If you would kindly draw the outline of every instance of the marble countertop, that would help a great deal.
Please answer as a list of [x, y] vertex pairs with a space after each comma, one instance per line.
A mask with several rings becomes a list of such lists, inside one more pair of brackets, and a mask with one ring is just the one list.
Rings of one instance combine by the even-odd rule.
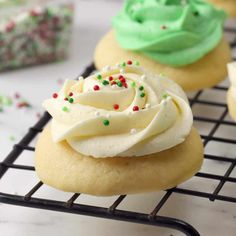
[[[77, 10], [73, 38], [70, 53], [70, 58], [65, 62], [29, 68], [0, 74], [0, 94], [13, 96], [17, 93], [33, 106], [29, 109], [16, 109], [16, 98], [13, 105], [5, 109], [0, 115], [0, 161], [8, 154], [14, 144], [25, 134], [26, 130], [38, 120], [38, 116], [42, 113], [41, 102], [60, 88], [62, 79], [69, 78], [75, 78], [92, 59], [95, 46], [97, 42], [107, 30], [111, 27], [110, 18], [115, 15], [121, 5], [120, 1], [79, 0], [76, 5]], [[95, 218], [48, 211], [39, 210], [7, 205], [0, 203], [0, 235], [7, 236], [16, 236], [67, 235], [71, 236], [84, 235], [93, 235], [100, 236], [111, 235], [116, 236], [125, 235], [146, 236], [150, 235], [175, 236], [184, 235], [176, 231], [156, 227]], [[218, 201], [214, 202], [205, 199], [174, 194], [169, 200], [165, 207], [161, 210], [160, 215], [175, 217], [186, 221], [196, 228], [205, 236], [236, 236], [236, 204]], [[38, 180], [35, 173], [9, 170], [6, 175], [0, 182], [0, 191], [18, 194], [25, 194]], [[128, 196], [118, 209], [148, 213], [153, 209], [164, 192]], [[60, 192], [44, 185], [35, 196], [60, 200], [66, 200], [70, 198], [71, 194]], [[83, 195], [76, 201], [80, 203], [102, 206], [109, 206], [117, 197], [101, 198]], [[202, 190], [211, 192], [219, 182], [213, 181], [207, 182], [195, 178], [183, 185], [197, 189], [200, 185]], [[221, 174], [225, 172], [228, 166], [217, 162], [206, 161], [203, 170], [212, 173]], [[236, 146], [229, 147], [211, 144], [206, 151], [219, 153], [227, 156], [236, 154]], [[24, 153], [16, 163], [33, 165], [33, 153]], [[224, 189], [228, 195], [236, 196], [235, 184]], [[218, 130], [235, 138], [235, 130]], [[199, 123], [195, 125], [203, 132], [207, 132], [208, 127]], [[217, 116], [217, 111], [207, 111], [213, 116]], [[218, 95], [216, 99], [225, 99]], [[212, 96], [210, 91], [205, 96]], [[236, 177], [236, 171], [231, 174]], [[195, 107], [196, 112], [201, 108]]]

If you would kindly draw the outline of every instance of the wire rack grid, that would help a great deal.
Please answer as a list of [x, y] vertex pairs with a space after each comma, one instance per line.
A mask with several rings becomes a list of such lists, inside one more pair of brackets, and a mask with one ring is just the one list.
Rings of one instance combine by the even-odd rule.
[[[205, 160], [211, 160], [220, 163], [227, 163], [228, 167], [224, 174], [220, 174], [210, 173], [203, 171], [198, 172], [194, 178], [199, 178], [205, 181], [216, 180], [217, 184], [213, 192], [207, 192], [202, 190], [200, 185], [198, 190], [189, 188], [177, 187], [167, 190], [161, 199], [156, 203], [156, 207], [148, 214], [125, 210], [119, 210], [118, 207], [126, 199], [126, 195], [118, 196], [116, 200], [108, 207], [102, 207], [94, 205], [87, 205], [74, 202], [82, 195], [79, 193], [74, 193], [67, 201], [63, 201], [39, 198], [33, 196], [44, 184], [40, 181], [27, 192], [23, 195], [11, 194], [0, 191], [0, 202], [10, 204], [22, 206], [63, 212], [90, 216], [110, 219], [150, 225], [174, 229], [180, 231], [189, 236], [199, 236], [200, 234], [193, 226], [182, 220], [171, 217], [163, 216], [159, 214], [160, 210], [167, 204], [170, 197], [176, 194], [204, 198], [213, 202], [217, 200], [231, 203], [236, 203], [236, 197], [228, 194], [223, 194], [222, 190], [227, 183], [236, 184], [236, 178], [231, 175], [236, 165], [236, 156], [231, 157], [227, 157], [210, 153], [205, 153]], [[222, 126], [226, 126], [231, 129], [236, 128], [236, 123], [227, 119], [228, 111], [226, 103], [222, 102], [213, 101], [207, 98], [206, 91], [217, 92], [221, 92], [225, 97], [228, 87], [220, 85], [208, 90], [196, 92], [190, 99], [190, 104], [194, 111], [195, 106], [205, 106], [221, 110], [221, 115], [217, 118], [209, 118], [209, 116], [194, 114], [194, 121], [203, 123], [210, 127], [209, 131], [205, 134], [201, 135], [205, 148], [212, 142], [216, 142], [225, 145], [236, 145], [236, 139], [218, 135], [218, 131]], [[35, 148], [28, 145], [42, 131], [45, 125], [52, 119], [48, 113], [44, 113], [43, 117], [32, 127], [28, 131], [19, 143], [15, 145], [9, 154], [0, 164], [0, 180], [3, 179], [8, 170], [35, 171], [34, 167], [21, 164], [14, 164], [23, 152], [34, 152]], [[232, 50], [236, 48], [236, 30], [229, 28], [225, 30], [233, 39], [231, 43]], [[82, 76], [86, 77], [92, 73], [95, 69], [93, 63], [83, 71]]]

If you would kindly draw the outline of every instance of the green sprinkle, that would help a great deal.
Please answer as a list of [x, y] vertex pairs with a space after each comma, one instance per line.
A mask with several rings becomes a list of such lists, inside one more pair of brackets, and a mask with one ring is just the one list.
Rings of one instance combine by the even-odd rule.
[[126, 62], [124, 62], [120, 64], [122, 65], [120, 66], [125, 67], [126, 66]]
[[108, 85], [110, 83], [106, 80], [103, 80], [102, 83], [104, 86]]
[[134, 82], [132, 82], [131, 85], [131, 87], [134, 87], [132, 88], [136, 87], [136, 83]]
[[122, 82], [118, 81], [120, 82], [117, 82], [117, 86], [122, 87]]
[[74, 99], [72, 98], [70, 98], [68, 99], [69, 103], [73, 103], [74, 101]]
[[64, 106], [62, 109], [62, 111], [67, 112], [69, 111], [68, 107]]
[[134, 64], [134, 65], [139, 66], [140, 64], [140, 62], [139, 61], [135, 61]]
[[166, 92], [165, 94], [162, 95], [162, 98], [165, 99], [169, 96]]
[[9, 137], [10, 141], [15, 141], [16, 140], [14, 136], [11, 136]]
[[97, 77], [98, 80], [101, 80], [102, 79], [102, 75], [98, 74]]
[[143, 91], [144, 89], [143, 85], [142, 87], [141, 85], [139, 88], [140, 91]]
[[103, 122], [104, 126], [109, 126], [110, 122], [109, 120], [104, 120]]
[[145, 93], [141, 93], [140, 96], [141, 97], [143, 97], [141, 98], [145, 97], [146, 94]]

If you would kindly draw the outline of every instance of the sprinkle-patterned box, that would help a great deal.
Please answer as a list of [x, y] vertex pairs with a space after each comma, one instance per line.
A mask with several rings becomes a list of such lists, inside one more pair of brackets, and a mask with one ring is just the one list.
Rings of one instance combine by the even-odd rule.
[[36, 1], [16, 0], [12, 1], [6, 0], [1, 0], [0, 3], [0, 71], [13, 69], [25, 66], [28, 66], [57, 61], [60, 61], [66, 58], [69, 44], [73, 19], [74, 10], [72, 2], [68, 3], [69, 1], [64, 2], [58, 1]]

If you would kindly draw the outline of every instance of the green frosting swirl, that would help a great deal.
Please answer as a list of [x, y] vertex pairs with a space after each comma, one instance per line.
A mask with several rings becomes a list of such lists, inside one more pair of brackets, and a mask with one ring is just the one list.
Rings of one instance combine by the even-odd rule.
[[123, 9], [113, 20], [117, 40], [121, 47], [127, 50], [131, 50], [143, 53], [150, 58], [163, 64], [167, 64], [173, 66], [182, 66], [194, 63], [211, 51], [218, 45], [222, 37], [222, 26], [227, 16], [225, 12], [217, 9], [202, 0], [126, 0]]

